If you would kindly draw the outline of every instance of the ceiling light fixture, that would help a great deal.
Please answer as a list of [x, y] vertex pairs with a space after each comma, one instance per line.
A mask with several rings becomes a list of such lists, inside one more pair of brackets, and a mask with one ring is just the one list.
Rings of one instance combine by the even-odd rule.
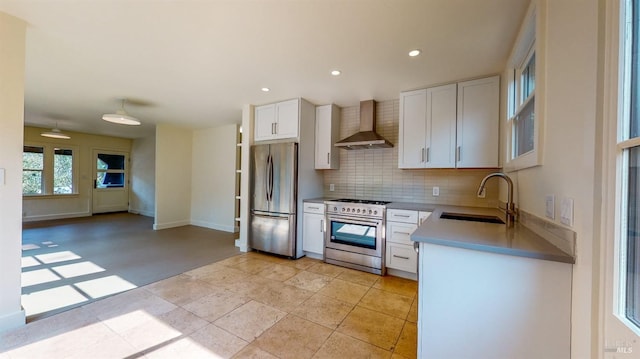
[[269, 92], [270, 90], [270, 88], [264, 87], [263, 88], [262, 86], [261, 91], [265, 92]]
[[122, 98], [122, 105], [121, 109], [117, 110], [115, 114], [104, 114], [102, 117], [103, 120], [114, 123], [118, 124], [129, 125], [139, 125], [142, 123], [136, 118], [131, 116], [125, 111], [124, 106], [126, 98]]
[[339, 70], [332, 70], [331, 73], [331, 75], [335, 76], [339, 76], [341, 73], [341, 71]]
[[412, 50], [408, 53], [410, 57], [415, 57], [421, 54], [421, 50], [417, 49], [413, 49], [415, 50]]
[[44, 137], [59, 139], [70, 139], [70, 136], [67, 135], [61, 132], [58, 128], [58, 127], [56, 122], [56, 127], [52, 129], [50, 130], [52, 131], [42, 132], [40, 135]]

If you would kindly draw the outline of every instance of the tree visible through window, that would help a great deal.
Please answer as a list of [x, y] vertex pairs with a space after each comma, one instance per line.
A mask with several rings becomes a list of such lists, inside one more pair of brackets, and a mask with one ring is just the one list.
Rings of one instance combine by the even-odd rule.
[[29, 195], [42, 194], [44, 191], [43, 172], [44, 168], [44, 147], [24, 146], [23, 151], [23, 194]]
[[49, 145], [41, 146], [23, 146], [23, 195], [41, 195], [70, 194], [75, 193], [74, 182], [74, 169], [73, 150], [68, 148], [55, 148]]
[[68, 194], [73, 193], [73, 153], [71, 149], [66, 149], [54, 148], [54, 159], [53, 194]]

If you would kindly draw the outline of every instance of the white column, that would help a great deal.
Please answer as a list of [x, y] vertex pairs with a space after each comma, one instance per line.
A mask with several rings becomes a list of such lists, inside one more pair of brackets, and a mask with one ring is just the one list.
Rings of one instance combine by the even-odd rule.
[[27, 25], [24, 21], [0, 12], [0, 154], [0, 223], [0, 332], [23, 325], [25, 321], [25, 314], [21, 307], [21, 253], [22, 231], [22, 159], [24, 108], [25, 37]]

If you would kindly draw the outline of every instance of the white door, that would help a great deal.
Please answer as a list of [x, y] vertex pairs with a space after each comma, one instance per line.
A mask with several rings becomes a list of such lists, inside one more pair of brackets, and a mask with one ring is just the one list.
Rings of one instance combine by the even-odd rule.
[[274, 138], [275, 132], [276, 109], [275, 104], [260, 106], [255, 108], [255, 120], [254, 132], [255, 130], [254, 139], [256, 141], [269, 140]]
[[93, 170], [94, 187], [92, 195], [92, 214], [110, 212], [127, 211], [129, 206], [129, 193], [128, 189], [129, 185], [129, 154], [124, 152], [93, 150], [93, 160], [94, 172]]
[[315, 158], [315, 169], [327, 169], [331, 168], [331, 154], [333, 145], [331, 139], [332, 124], [331, 121], [331, 105], [317, 106], [316, 111]]
[[324, 215], [320, 214], [304, 213], [303, 218], [303, 250], [306, 251], [322, 255], [324, 250]]

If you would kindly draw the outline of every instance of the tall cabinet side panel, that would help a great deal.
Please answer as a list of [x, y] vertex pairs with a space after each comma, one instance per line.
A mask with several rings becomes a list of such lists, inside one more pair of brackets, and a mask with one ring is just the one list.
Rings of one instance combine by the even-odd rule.
[[[322, 171], [315, 170], [315, 106], [304, 99], [300, 99], [300, 135], [298, 165], [298, 195], [297, 212], [300, 216], [304, 211], [303, 199], [317, 198], [323, 196], [323, 180]], [[297, 258], [303, 255], [302, 245], [303, 231], [302, 232], [303, 222], [300, 217], [297, 224], [297, 239], [296, 248]]]

